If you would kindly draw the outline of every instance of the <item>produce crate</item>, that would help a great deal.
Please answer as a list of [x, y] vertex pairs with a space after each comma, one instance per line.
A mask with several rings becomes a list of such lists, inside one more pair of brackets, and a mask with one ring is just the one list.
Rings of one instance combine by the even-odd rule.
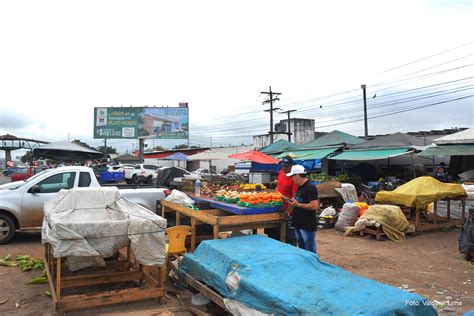
[[124, 172], [112, 172], [104, 171], [99, 174], [99, 180], [103, 182], [117, 182], [122, 181], [125, 179], [124, 174]]

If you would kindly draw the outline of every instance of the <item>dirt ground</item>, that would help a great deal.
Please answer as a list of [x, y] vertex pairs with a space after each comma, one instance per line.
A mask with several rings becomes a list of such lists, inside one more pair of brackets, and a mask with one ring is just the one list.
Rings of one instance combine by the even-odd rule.
[[[404, 243], [395, 243], [388, 240], [382, 241], [360, 237], [345, 237], [333, 230], [320, 230], [317, 234], [317, 248], [322, 260], [339, 266], [351, 272], [397, 287], [412, 291], [434, 301], [444, 302], [444, 308], [439, 309], [441, 314], [456, 315], [474, 309], [474, 266], [462, 259], [458, 251], [458, 242], [459, 230], [430, 233], [407, 238]], [[30, 285], [25, 284], [31, 277], [40, 275], [42, 272], [22, 272], [17, 268], [0, 266], [1, 287], [0, 292], [0, 303], [8, 298], [8, 301], [0, 306], [0, 315], [54, 315], [52, 300], [43, 293], [48, 289], [48, 284]], [[68, 313], [68, 315], [100, 314], [143, 315], [192, 315], [187, 312], [173, 313], [162, 313], [163, 306], [156, 301], [146, 301], [138, 303], [131, 303], [95, 309], [84, 312]], [[35, 257], [42, 257], [43, 250], [39, 233], [19, 233], [10, 244], [0, 246], [0, 256], [4, 257], [7, 253], [13, 256], [26, 254]], [[170, 295], [166, 306], [178, 306], [182, 304], [174, 296]]]

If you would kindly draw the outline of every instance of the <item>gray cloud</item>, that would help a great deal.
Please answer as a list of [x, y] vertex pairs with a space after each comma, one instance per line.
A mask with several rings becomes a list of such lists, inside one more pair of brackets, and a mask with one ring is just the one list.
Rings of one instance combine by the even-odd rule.
[[24, 113], [20, 113], [13, 110], [3, 109], [2, 108], [0, 118], [0, 129], [6, 130], [10, 130], [15, 131], [23, 129], [30, 126], [35, 123], [32, 116], [31, 118]]

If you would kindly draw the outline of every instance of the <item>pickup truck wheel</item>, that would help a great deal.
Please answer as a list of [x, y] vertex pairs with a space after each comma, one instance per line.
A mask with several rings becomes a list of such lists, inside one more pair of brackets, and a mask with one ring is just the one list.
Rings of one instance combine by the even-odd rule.
[[148, 184], [152, 184], [153, 181], [152, 176], [153, 175], [151, 175], [147, 177], [146, 183]]
[[132, 177], [132, 183], [134, 184], [138, 184], [138, 178], [136, 174], [135, 173]]
[[0, 244], [5, 244], [9, 242], [13, 237], [15, 233], [15, 225], [13, 221], [10, 217], [10, 216], [4, 214], [0, 214]]

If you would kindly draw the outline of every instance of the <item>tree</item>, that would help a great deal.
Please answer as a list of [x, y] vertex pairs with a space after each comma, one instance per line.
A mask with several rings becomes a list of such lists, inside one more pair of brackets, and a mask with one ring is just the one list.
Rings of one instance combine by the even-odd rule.
[[[107, 146], [106, 148], [106, 152], [107, 156], [109, 154], [118, 154], [116, 148], [109, 146]], [[99, 146], [95, 149], [98, 151], [102, 153], [104, 152], [104, 146]]]
[[167, 150], [165, 147], [161, 146], [156, 146], [151, 150], [156, 151], [163, 151]]
[[188, 147], [188, 145], [184, 144], [180, 144], [182, 145], [177, 145], [173, 148], [176, 149], [187, 149]]

